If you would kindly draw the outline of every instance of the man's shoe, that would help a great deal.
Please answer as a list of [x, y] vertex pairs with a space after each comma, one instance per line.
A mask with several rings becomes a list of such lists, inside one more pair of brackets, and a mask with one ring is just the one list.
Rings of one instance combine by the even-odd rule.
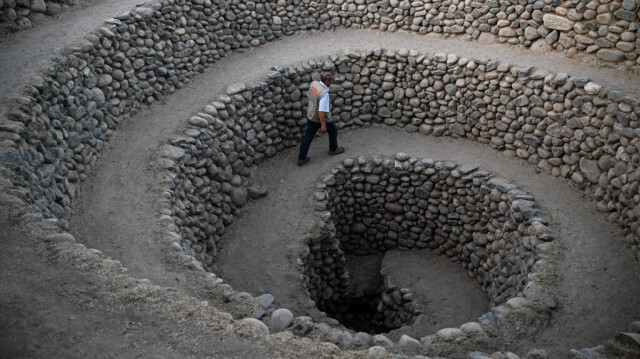
[[297, 164], [298, 166], [302, 166], [308, 162], [310, 161], [310, 157], [308, 155], [306, 158], [302, 160], [298, 160]]
[[337, 149], [333, 151], [329, 151], [329, 155], [337, 155], [342, 153], [346, 151], [345, 150], [344, 147], [338, 147]]

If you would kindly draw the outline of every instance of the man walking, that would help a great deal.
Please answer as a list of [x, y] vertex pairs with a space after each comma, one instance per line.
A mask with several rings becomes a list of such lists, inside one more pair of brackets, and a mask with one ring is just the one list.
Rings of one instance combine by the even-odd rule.
[[329, 155], [338, 155], [346, 150], [342, 147], [338, 147], [337, 138], [338, 132], [336, 124], [331, 120], [330, 101], [329, 88], [335, 78], [331, 72], [326, 71], [321, 74], [321, 81], [312, 81], [307, 95], [309, 99], [307, 111], [307, 124], [306, 131], [301, 144], [298, 159], [298, 167], [306, 164], [310, 159], [307, 155], [310, 145], [318, 130], [324, 133], [329, 133]]

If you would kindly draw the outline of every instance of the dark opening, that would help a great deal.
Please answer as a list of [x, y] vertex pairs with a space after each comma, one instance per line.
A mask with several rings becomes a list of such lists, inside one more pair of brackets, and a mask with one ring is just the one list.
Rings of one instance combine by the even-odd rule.
[[384, 252], [373, 255], [345, 255], [346, 267], [350, 276], [350, 285], [346, 295], [337, 300], [324, 302], [319, 308], [327, 313], [327, 315], [339, 321], [346, 327], [356, 331], [361, 331], [371, 334], [384, 333], [412, 323], [417, 311], [409, 300], [402, 299], [409, 290], [397, 288], [387, 281], [381, 273], [381, 266], [384, 256]]

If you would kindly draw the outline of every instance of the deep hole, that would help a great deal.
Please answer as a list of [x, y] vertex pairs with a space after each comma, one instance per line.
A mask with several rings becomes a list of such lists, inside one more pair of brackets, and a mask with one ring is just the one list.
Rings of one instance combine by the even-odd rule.
[[[399, 154], [395, 159], [370, 159], [362, 156], [356, 160], [347, 160], [322, 179], [322, 192], [316, 194], [316, 206], [322, 219], [317, 232], [308, 237], [309, 253], [305, 259], [309, 293], [319, 309], [352, 329], [372, 333], [386, 332], [404, 326], [420, 323], [421, 329], [446, 323], [455, 326], [478, 317], [488, 301], [494, 306], [515, 295], [526, 286], [528, 274], [535, 263], [534, 248], [542, 240], [530, 235], [537, 232], [534, 225], [541, 212], [533, 208], [533, 198], [513, 185], [498, 179], [492, 179], [487, 172], [470, 166], [461, 167], [454, 163], [412, 159]], [[392, 250], [422, 252], [444, 257], [457, 264], [452, 267], [423, 256], [411, 265], [406, 263], [393, 275], [381, 274], [381, 264], [388, 252]], [[433, 262], [432, 276], [414, 270], [428, 270], [424, 261]], [[463, 268], [469, 281], [461, 280], [455, 267]], [[479, 286], [475, 291], [470, 290], [469, 282]], [[456, 310], [456, 305], [463, 306], [463, 310]], [[390, 268], [385, 261], [385, 272]]]
[[372, 334], [387, 332], [412, 322], [415, 313], [404, 313], [400, 310], [395, 310], [391, 301], [396, 301], [402, 303], [402, 299], [398, 297], [403, 291], [387, 284], [381, 274], [381, 267], [384, 256], [384, 252], [374, 255], [363, 256], [345, 254], [346, 266], [351, 278], [348, 294], [338, 301], [326, 303], [318, 308], [328, 313], [327, 315], [339, 321], [347, 328]]

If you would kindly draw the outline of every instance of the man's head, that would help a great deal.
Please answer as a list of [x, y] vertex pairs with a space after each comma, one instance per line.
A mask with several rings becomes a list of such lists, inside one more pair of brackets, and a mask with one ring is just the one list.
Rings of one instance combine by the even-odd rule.
[[331, 72], [327, 71], [326, 71], [321, 74], [321, 82], [322, 82], [328, 86], [329, 86], [333, 83], [334, 77], [334, 76]]

